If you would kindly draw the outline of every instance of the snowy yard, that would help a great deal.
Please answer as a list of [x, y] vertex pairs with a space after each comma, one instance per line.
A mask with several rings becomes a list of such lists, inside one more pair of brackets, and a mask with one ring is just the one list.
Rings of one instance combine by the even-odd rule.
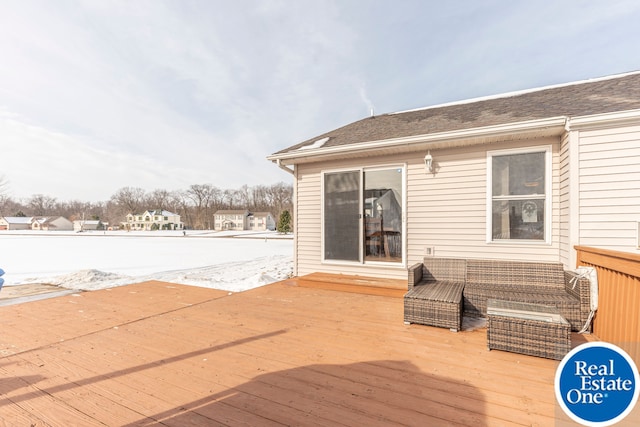
[[234, 232], [188, 231], [185, 237], [181, 232], [87, 232], [83, 233], [27, 231], [20, 232], [2, 231], [0, 235], [0, 266], [5, 272], [5, 286], [35, 283], [48, 283], [71, 289], [94, 290], [150, 280], [157, 280], [239, 292], [287, 278], [292, 271], [293, 235], [281, 235], [274, 232]]

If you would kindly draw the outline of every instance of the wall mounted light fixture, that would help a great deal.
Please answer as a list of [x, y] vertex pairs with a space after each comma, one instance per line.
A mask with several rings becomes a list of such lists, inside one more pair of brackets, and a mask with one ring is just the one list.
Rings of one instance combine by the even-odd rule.
[[429, 151], [425, 156], [424, 158], [425, 166], [426, 171], [432, 173], [433, 171], [433, 158]]

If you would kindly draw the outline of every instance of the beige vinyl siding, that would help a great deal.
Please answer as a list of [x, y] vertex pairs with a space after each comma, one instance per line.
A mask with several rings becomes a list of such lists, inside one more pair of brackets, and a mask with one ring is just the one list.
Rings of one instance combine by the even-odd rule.
[[321, 240], [321, 207], [322, 201], [320, 193], [320, 175], [319, 170], [315, 169], [310, 171], [304, 165], [297, 167], [298, 178], [297, 183], [296, 229], [295, 233], [296, 239], [296, 256], [297, 262], [296, 274], [301, 275], [308, 274], [315, 271], [319, 271], [317, 267], [310, 267], [308, 266], [320, 263], [320, 252], [319, 247]]
[[640, 126], [630, 126], [614, 129], [586, 130], [580, 131], [580, 184], [579, 189], [580, 211], [580, 225], [579, 244], [585, 246], [639, 253], [637, 246], [637, 224], [640, 220]]
[[424, 166], [417, 162], [412, 162], [408, 174], [408, 232], [410, 237], [408, 250], [409, 264], [421, 260], [425, 255], [426, 248], [432, 248], [436, 256], [468, 257], [474, 253], [474, 245], [470, 242], [484, 243], [486, 238], [486, 151], [472, 153], [459, 150], [439, 150], [432, 153], [437, 165], [437, 174], [425, 174]]
[[[439, 169], [435, 176], [425, 174], [423, 165], [411, 163], [409, 170], [408, 197], [408, 246], [409, 264], [423, 258], [426, 248], [433, 248], [435, 256], [450, 257], [485, 258], [559, 261], [559, 220], [560, 216], [559, 191], [559, 142], [555, 139], [533, 140], [514, 143], [495, 144], [459, 149], [431, 151], [434, 159], [438, 164]], [[552, 183], [552, 239], [550, 244], [529, 242], [487, 243], [486, 239], [487, 231], [487, 151], [520, 148], [537, 147], [543, 145], [552, 145], [553, 172]]]
[[[560, 142], [556, 137], [535, 140], [485, 145], [461, 148], [432, 150], [436, 174], [425, 172], [424, 158], [425, 152], [361, 159], [348, 159], [337, 161], [297, 165], [297, 231], [296, 235], [297, 255], [297, 275], [303, 275], [318, 271], [333, 273], [355, 274], [404, 279], [407, 274], [407, 267], [425, 257], [425, 248], [433, 248], [435, 256], [559, 261], [560, 205]], [[406, 234], [406, 265], [389, 264], [382, 265], [322, 262], [322, 201], [321, 188], [322, 172], [339, 169], [394, 165], [406, 164], [407, 190], [405, 208]], [[486, 243], [487, 227], [487, 150], [495, 150], [546, 146], [552, 145], [553, 170], [552, 191], [552, 239], [550, 243], [530, 242]]]

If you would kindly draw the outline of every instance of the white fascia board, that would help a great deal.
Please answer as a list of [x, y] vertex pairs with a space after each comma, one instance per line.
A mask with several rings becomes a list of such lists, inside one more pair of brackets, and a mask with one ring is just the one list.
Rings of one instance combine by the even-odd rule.
[[640, 109], [622, 111], [584, 116], [571, 117], [567, 122], [567, 130], [579, 130], [591, 128], [602, 127], [624, 126], [630, 124], [637, 124], [640, 119]]
[[297, 150], [285, 153], [268, 156], [267, 159], [282, 165], [296, 163], [295, 160], [309, 159], [315, 157], [323, 157], [382, 149], [421, 144], [427, 144], [434, 145], [451, 141], [480, 139], [484, 142], [488, 138], [496, 138], [507, 135], [515, 135], [543, 129], [552, 130], [559, 135], [564, 131], [567, 121], [567, 116], [559, 116], [550, 118], [467, 129], [430, 134], [425, 134], [406, 137], [364, 142], [339, 146], [313, 149]]

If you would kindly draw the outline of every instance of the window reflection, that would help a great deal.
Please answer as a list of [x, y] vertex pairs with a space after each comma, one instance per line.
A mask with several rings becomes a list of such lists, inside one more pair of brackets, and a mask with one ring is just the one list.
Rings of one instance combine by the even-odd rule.
[[390, 168], [381, 170], [365, 170], [364, 175], [363, 209], [364, 245], [365, 260], [370, 261], [402, 262], [402, 168]]

